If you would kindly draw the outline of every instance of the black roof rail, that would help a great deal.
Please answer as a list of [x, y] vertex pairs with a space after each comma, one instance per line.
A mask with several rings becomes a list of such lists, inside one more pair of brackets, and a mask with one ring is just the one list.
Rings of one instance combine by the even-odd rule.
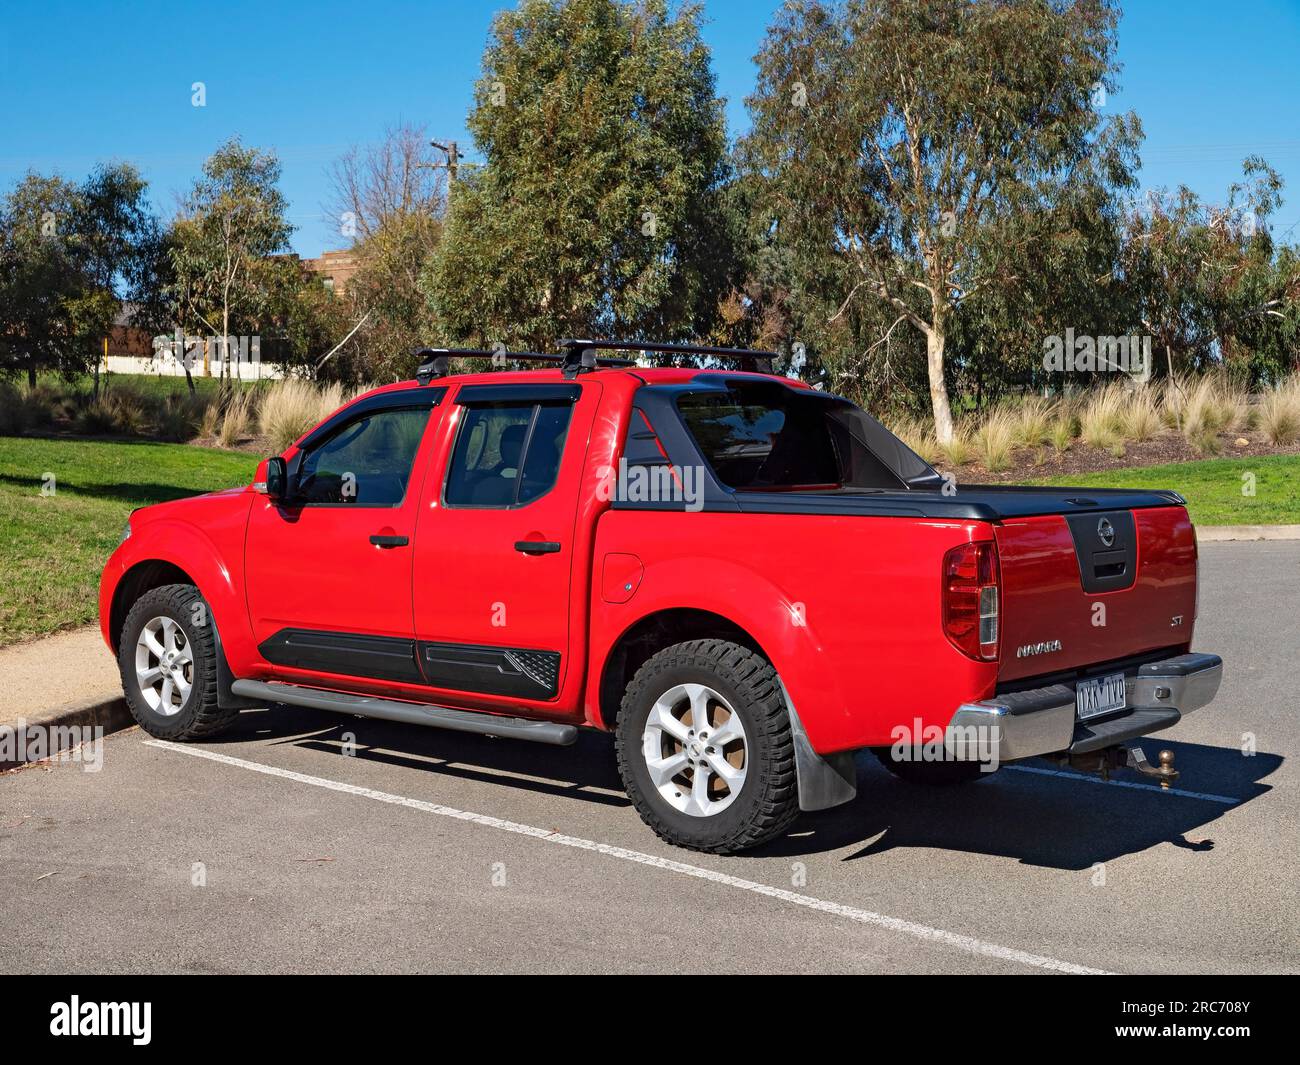
[[696, 355], [738, 360], [743, 371], [772, 374], [776, 353], [766, 351], [701, 345], [634, 341], [605, 341], [585, 339], [565, 339], [560, 341], [560, 347], [567, 351], [606, 350]]
[[495, 361], [527, 361], [542, 362], [560, 365], [568, 377], [575, 376], [579, 369], [596, 367], [617, 368], [635, 366], [635, 360], [623, 358], [594, 358], [589, 366], [568, 353], [515, 352], [502, 349], [492, 350], [460, 348], [421, 348], [413, 352], [422, 358], [415, 378], [423, 386], [434, 378], [448, 375], [452, 359], [491, 359]]

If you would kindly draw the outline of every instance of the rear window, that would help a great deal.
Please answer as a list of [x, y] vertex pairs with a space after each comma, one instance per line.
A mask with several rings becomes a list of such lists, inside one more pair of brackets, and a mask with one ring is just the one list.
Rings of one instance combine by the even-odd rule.
[[725, 389], [688, 393], [678, 398], [678, 411], [716, 477], [727, 487], [740, 491], [906, 489], [907, 483], [878, 457], [867, 441], [884, 431], [876, 421], [848, 402], [816, 392], [802, 392], [775, 382], [736, 383]]

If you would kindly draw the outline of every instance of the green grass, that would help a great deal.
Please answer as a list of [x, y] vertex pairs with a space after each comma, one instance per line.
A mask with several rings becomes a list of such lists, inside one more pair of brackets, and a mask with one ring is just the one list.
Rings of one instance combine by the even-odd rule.
[[[1255, 525], [1300, 523], [1300, 455], [1274, 455], [1265, 457], [1225, 458], [1051, 478], [1032, 483], [1086, 487], [1173, 489], [1185, 496], [1192, 521], [1199, 525]], [[1243, 494], [1243, 489], [1251, 486], [1247, 474], [1253, 475], [1253, 495]]]
[[[250, 482], [259, 458], [248, 454], [172, 444], [0, 437], [0, 610], [0, 645], [91, 621], [98, 616], [98, 580], [104, 562], [117, 545], [132, 508]], [[42, 495], [45, 474], [53, 474], [53, 494]]]

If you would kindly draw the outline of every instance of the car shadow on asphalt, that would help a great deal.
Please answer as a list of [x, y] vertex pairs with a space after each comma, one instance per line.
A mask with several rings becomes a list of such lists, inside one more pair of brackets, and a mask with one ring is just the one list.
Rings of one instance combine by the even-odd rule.
[[[987, 779], [959, 787], [938, 788], [909, 784], [895, 778], [867, 751], [858, 755], [858, 795], [852, 803], [824, 812], [804, 815], [788, 835], [754, 852], [757, 856], [793, 856], [855, 848], [843, 860], [861, 860], [899, 848], [918, 847], [1012, 858], [1023, 864], [1076, 871], [1165, 843], [1193, 851], [1212, 851], [1214, 842], [1208, 828], [1225, 814], [1273, 790], [1261, 781], [1281, 767], [1283, 756], [1265, 753], [1244, 756], [1239, 749], [1165, 741], [1158, 748], [1172, 750], [1182, 775], [1172, 791], [1165, 791], [1132, 770], [1115, 772], [1111, 783], [1040, 759], [1004, 767]], [[1157, 737], [1146, 744], [1153, 763]]]
[[[854, 801], [827, 811], [802, 814], [786, 835], [748, 853], [752, 857], [791, 857], [845, 850], [844, 861], [867, 859], [898, 848], [919, 847], [1009, 858], [1030, 865], [1076, 871], [1165, 843], [1196, 852], [1214, 849], [1207, 828], [1226, 813], [1267, 793], [1272, 787], [1262, 782], [1283, 764], [1282, 756], [1261, 752], [1247, 758], [1237, 749], [1155, 739], [1145, 743], [1152, 762], [1157, 748], [1173, 750], [1181, 776], [1174, 791], [1119, 786], [1039, 760], [1007, 767], [976, 783], [944, 789], [913, 785], [894, 778], [868, 751], [857, 756], [858, 794]], [[281, 706], [241, 714], [235, 727], [213, 744], [265, 741], [341, 756], [352, 749], [352, 758], [610, 807], [629, 807], [615, 764], [612, 736], [583, 730], [571, 747], [553, 747]], [[1119, 771], [1114, 781], [1148, 784], [1133, 771]]]
[[269, 741], [337, 755], [349, 755], [362, 760], [541, 794], [560, 796], [611, 807], [630, 807], [615, 765], [612, 736], [583, 730], [572, 747], [558, 747], [347, 716], [300, 708], [280, 706], [241, 714], [235, 727], [217, 742]]

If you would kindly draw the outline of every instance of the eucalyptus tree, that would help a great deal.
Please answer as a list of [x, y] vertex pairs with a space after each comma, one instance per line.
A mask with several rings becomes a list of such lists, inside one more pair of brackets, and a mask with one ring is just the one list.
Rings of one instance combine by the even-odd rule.
[[442, 335], [450, 341], [544, 348], [565, 335], [678, 339], [706, 335], [718, 322], [718, 306], [737, 268], [722, 194], [729, 168], [723, 113], [695, 5], [670, 10], [663, 0], [527, 0], [495, 16], [468, 124], [482, 163], [462, 169], [451, 189], [447, 226], [425, 284]]
[[1105, 195], [1132, 185], [1139, 126], [1132, 115], [1103, 120], [1103, 94], [1114, 87], [1116, 8], [1107, 0], [855, 0], [833, 5], [814, 0], [791, 0], [778, 14], [758, 54], [757, 91], [748, 99], [753, 128], [740, 147], [746, 167], [764, 191], [769, 226], [795, 251], [795, 273], [833, 282], [834, 305], [825, 314], [829, 324], [853, 315], [860, 301], [873, 301], [888, 318], [875, 344], [898, 328], [912, 329], [924, 340], [926, 381], [938, 438], [948, 441], [954, 431], [945, 358], [958, 309], [994, 286], [1004, 294], [1025, 280], [1020, 265], [1039, 242], [1053, 237], [1053, 206], [1079, 197], [1079, 185], [1093, 184]]
[[[228, 348], [232, 317], [249, 324], [265, 311], [274, 287], [275, 256], [286, 253], [293, 228], [286, 218], [287, 201], [278, 187], [282, 167], [273, 153], [244, 145], [233, 137], [204, 162], [202, 176], [197, 179], [183, 202], [172, 229], [170, 243], [176, 304], [181, 316], [197, 321]], [[222, 360], [228, 374], [230, 359]]]

